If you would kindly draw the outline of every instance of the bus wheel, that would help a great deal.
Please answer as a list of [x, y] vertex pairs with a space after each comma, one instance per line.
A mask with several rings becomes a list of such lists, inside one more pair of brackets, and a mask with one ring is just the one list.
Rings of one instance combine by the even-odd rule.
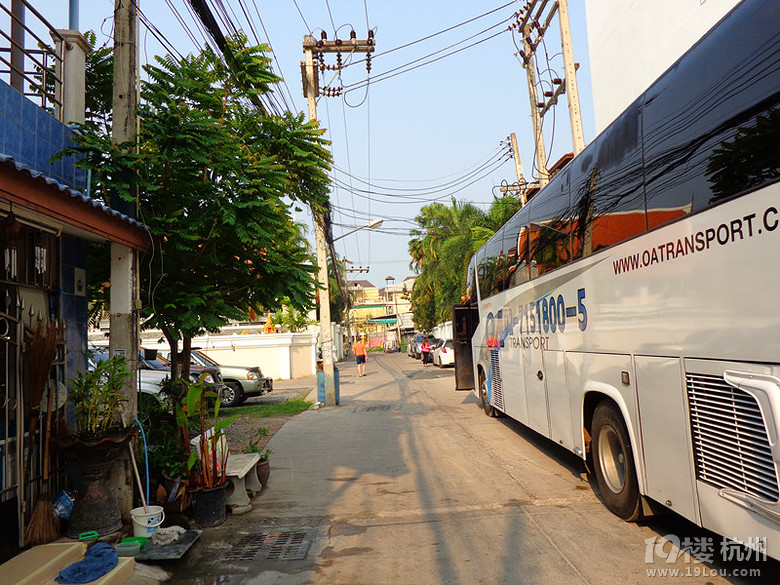
[[604, 400], [597, 407], [594, 413], [591, 433], [595, 475], [600, 491], [608, 509], [616, 515], [627, 521], [637, 520], [640, 516], [640, 501], [637, 477], [628, 433], [620, 411], [612, 401]]
[[480, 370], [479, 377], [479, 392], [482, 408], [486, 415], [492, 417], [496, 417], [497, 415], [496, 411], [490, 403], [488, 397], [487, 382], [483, 372]]

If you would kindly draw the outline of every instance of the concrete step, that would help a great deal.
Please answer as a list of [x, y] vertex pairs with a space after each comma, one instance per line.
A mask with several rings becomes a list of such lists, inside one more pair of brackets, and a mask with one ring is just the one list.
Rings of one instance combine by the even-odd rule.
[[[0, 585], [57, 585], [54, 580], [59, 571], [83, 559], [87, 546], [81, 542], [63, 543], [58, 542], [34, 547], [18, 555], [0, 566]], [[120, 557], [118, 566], [103, 577], [90, 583], [90, 585], [122, 585], [133, 575], [135, 560], [129, 557]]]

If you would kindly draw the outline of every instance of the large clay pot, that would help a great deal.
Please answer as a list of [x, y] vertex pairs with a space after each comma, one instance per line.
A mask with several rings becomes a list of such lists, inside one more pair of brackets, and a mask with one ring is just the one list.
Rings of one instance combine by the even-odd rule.
[[97, 531], [100, 536], [112, 534], [122, 529], [121, 515], [118, 501], [111, 487], [110, 478], [113, 463], [131, 440], [133, 433], [124, 432], [93, 438], [64, 437], [58, 440], [57, 445], [62, 451], [63, 457], [81, 472], [81, 482], [73, 507], [67, 533], [69, 538], [78, 538], [79, 534], [89, 531]]
[[258, 462], [255, 468], [258, 480], [263, 487], [267, 485], [269, 481], [270, 471], [270, 462], [267, 460]]
[[193, 509], [195, 520], [200, 527], [205, 527], [218, 526], [224, 522], [226, 516], [227, 498], [226, 494], [227, 482], [219, 486], [212, 488], [205, 488], [197, 490], [192, 494], [193, 498]]

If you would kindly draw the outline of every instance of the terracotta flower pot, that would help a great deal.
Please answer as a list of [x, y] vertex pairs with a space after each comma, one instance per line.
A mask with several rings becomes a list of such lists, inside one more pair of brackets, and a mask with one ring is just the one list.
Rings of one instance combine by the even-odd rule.
[[264, 487], [268, 484], [271, 469], [270, 468], [270, 462], [267, 460], [261, 461], [256, 465], [255, 469], [259, 483]]

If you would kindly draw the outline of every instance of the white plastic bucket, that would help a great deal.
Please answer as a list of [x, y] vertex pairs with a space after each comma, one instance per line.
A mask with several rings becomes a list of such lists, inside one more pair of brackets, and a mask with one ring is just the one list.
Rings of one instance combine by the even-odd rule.
[[134, 537], [150, 537], [164, 521], [165, 514], [161, 506], [148, 505], [145, 512], [143, 507], [136, 508], [130, 511], [133, 522]]

